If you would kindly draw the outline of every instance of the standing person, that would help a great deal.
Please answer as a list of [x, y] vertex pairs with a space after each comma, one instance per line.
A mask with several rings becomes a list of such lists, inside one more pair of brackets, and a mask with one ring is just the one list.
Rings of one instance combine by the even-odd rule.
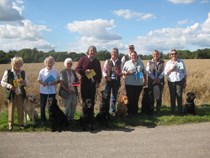
[[62, 96], [61, 92], [60, 95], [62, 98], [64, 105], [64, 112], [67, 117], [69, 124], [71, 124], [73, 120], [75, 111], [76, 111], [77, 99], [78, 91], [76, 86], [74, 86], [74, 83], [78, 83], [79, 80], [75, 71], [72, 67], [73, 63], [71, 58], [66, 58], [64, 62], [64, 66], [66, 68], [60, 72], [60, 92], [64, 90], [67, 95], [66, 96]]
[[56, 95], [56, 86], [59, 82], [59, 72], [55, 69], [53, 67], [55, 63], [55, 61], [53, 57], [51, 56], [49, 56], [44, 59], [45, 68], [41, 69], [38, 76], [38, 79], [37, 79], [40, 85], [40, 102], [41, 120], [42, 124], [45, 123], [46, 119], [45, 109], [47, 101], [49, 98], [53, 98], [54, 99]]
[[138, 112], [138, 105], [139, 97], [143, 87], [144, 84], [145, 86], [147, 81], [146, 78], [146, 71], [144, 66], [141, 60], [137, 58], [137, 54], [135, 51], [131, 53], [131, 59], [126, 62], [122, 70], [122, 74], [126, 76], [125, 78], [125, 82], [126, 94], [128, 98], [128, 115], [136, 115]]
[[160, 59], [160, 54], [158, 50], [154, 50], [153, 54], [152, 55], [153, 58], [147, 64], [146, 69], [148, 76], [148, 86], [149, 90], [150, 98], [152, 109], [154, 109], [154, 101], [156, 101], [156, 113], [159, 114], [162, 102], [162, 94], [164, 86], [164, 61]]
[[97, 50], [95, 46], [90, 46], [87, 51], [86, 55], [80, 58], [77, 65], [75, 69], [77, 73], [79, 73], [81, 77], [81, 95], [83, 102], [83, 104], [86, 100], [87, 99], [91, 99], [92, 101], [93, 106], [95, 103], [96, 88], [98, 88], [102, 78], [102, 74], [100, 61], [96, 58], [96, 56]]
[[18, 121], [19, 129], [23, 129], [24, 127], [23, 123], [24, 117], [23, 106], [24, 100], [26, 97], [26, 93], [24, 87], [27, 86], [28, 86], [29, 82], [26, 75], [24, 70], [20, 69], [23, 65], [23, 59], [20, 57], [15, 57], [11, 59], [11, 69], [5, 71], [1, 81], [1, 86], [7, 89], [8, 93], [7, 99], [8, 103], [8, 118], [9, 130], [11, 130], [13, 129], [14, 121], [14, 111], [15, 107], [17, 107]]
[[172, 49], [170, 53], [171, 60], [169, 60], [166, 64], [165, 68], [164, 73], [167, 77], [170, 94], [170, 98], [171, 108], [172, 113], [176, 112], [175, 111], [176, 105], [176, 99], [177, 101], [179, 114], [181, 114], [183, 113], [182, 104], [182, 98], [183, 90], [186, 85], [186, 79], [187, 77], [186, 72], [186, 68], [183, 60], [179, 59], [178, 58], [178, 54], [176, 50], [174, 49]]
[[106, 60], [103, 69], [103, 75], [105, 79], [106, 83], [105, 86], [105, 90], [109, 91], [108, 92], [108, 100], [110, 100], [110, 96], [112, 92], [111, 102], [111, 106], [110, 111], [114, 116], [116, 110], [115, 103], [116, 105], [117, 94], [120, 86], [121, 70], [121, 61], [119, 59], [119, 53], [118, 48], [113, 48], [111, 52], [111, 59]]
[[135, 49], [134, 45], [129, 45], [128, 48], [128, 54], [124, 55], [121, 60], [121, 70], [122, 70], [125, 63], [127, 61], [131, 59], [131, 53], [135, 51]]

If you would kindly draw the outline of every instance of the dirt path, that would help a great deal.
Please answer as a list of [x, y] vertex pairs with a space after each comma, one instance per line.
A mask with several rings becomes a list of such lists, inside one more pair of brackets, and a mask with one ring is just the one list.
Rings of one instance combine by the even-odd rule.
[[125, 128], [112, 131], [108, 130], [104, 131], [96, 131], [95, 133], [85, 132], [70, 132], [72, 131], [58, 133], [44, 132], [34, 132], [30, 133], [26, 132], [0, 132], [0, 157], [5, 158], [58, 158], [111, 158], [159, 158], [210, 158], [210, 122], [208, 123], [203, 123], [182, 125], [164, 126], [158, 126], [154, 128], [139, 127], [135, 128]]

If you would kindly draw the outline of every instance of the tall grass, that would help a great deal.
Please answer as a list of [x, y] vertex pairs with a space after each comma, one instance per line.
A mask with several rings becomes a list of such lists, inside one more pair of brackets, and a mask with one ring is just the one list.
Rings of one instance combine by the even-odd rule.
[[[184, 96], [183, 100], [185, 100], [185, 96], [187, 92], [192, 91], [196, 93], [196, 98], [195, 102], [198, 106], [203, 104], [207, 104], [210, 103], [210, 60], [205, 59], [197, 60], [199, 59], [194, 60], [190, 59], [192, 60], [184, 60], [187, 70], [187, 85], [184, 92]], [[32, 92], [36, 94], [37, 98], [39, 98], [39, 85], [37, 81], [38, 74], [40, 70], [44, 67], [44, 63], [32, 63], [28, 64], [28, 63], [23, 65], [23, 68], [26, 72], [26, 76], [27, 74], [30, 84], [30, 86], [26, 88], [27, 93], [28, 93]], [[168, 107], [170, 103], [169, 99], [169, 92], [166, 79], [165, 80], [166, 82], [163, 93], [163, 104]], [[5, 90], [1, 87], [0, 88], [0, 110], [1, 112], [5, 108], [4, 101], [6, 98], [5, 94]], [[2, 77], [5, 70], [11, 68], [10, 64], [1, 64], [0, 67], [0, 76]], [[64, 62], [57, 62], [54, 67], [59, 71], [60, 71], [64, 68], [63, 63]], [[78, 103], [77, 110], [81, 110], [81, 100], [80, 98]], [[96, 110], [98, 110], [98, 102], [100, 99], [98, 94], [98, 96], [96, 101]], [[124, 93], [125, 91], [124, 87], [122, 82], [122, 86], [119, 93]], [[104, 88], [104, 82], [102, 82], [100, 86], [99, 91]], [[148, 61], [144, 60], [143, 62], [145, 66]], [[76, 61], [73, 65], [73, 69], [77, 64]], [[140, 107], [141, 97], [143, 96], [140, 96], [140, 100], [139, 105]], [[104, 63], [105, 62], [101, 62], [102, 67]], [[58, 97], [58, 100], [61, 101], [60, 97]]]

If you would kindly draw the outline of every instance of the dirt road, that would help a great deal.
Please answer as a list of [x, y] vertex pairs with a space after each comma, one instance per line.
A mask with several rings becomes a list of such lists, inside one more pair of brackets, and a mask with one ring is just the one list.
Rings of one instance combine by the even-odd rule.
[[97, 131], [93, 133], [87, 132], [72, 132], [70, 131], [58, 133], [44, 132], [0, 132], [0, 158], [73, 158], [144, 158], [210, 158], [210, 122], [208, 123], [203, 123], [182, 125], [164, 126], [158, 126], [154, 128], [140, 127], [133, 127], [114, 130]]

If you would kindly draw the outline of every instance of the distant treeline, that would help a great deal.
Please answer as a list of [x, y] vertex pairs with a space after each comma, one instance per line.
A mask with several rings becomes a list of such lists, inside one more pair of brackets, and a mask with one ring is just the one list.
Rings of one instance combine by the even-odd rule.
[[[39, 51], [35, 48], [33, 49], [23, 49], [18, 51], [12, 50], [14, 51], [5, 52], [0, 50], [0, 64], [5, 64], [10, 62], [10, 59], [14, 57], [15, 56], [19, 56], [23, 58], [25, 64], [26, 63], [38, 63], [43, 62], [46, 57], [50, 55], [54, 57], [57, 63], [58, 62], [62, 62], [67, 58], [71, 57], [73, 61], [78, 61], [81, 56], [85, 55], [85, 53], [67, 52], [56, 52], [53, 50], [52, 50], [48, 52]], [[179, 55], [179, 58], [184, 59], [210, 59], [210, 49], [206, 48], [207, 49], [199, 49], [195, 51], [192, 52], [188, 50], [177, 50]], [[98, 51], [97, 56], [97, 58], [101, 61], [105, 61], [105, 60], [110, 58], [110, 52], [106, 50], [101, 50], [103, 51]], [[142, 60], [147, 60], [152, 58], [152, 56], [150, 55], [138, 55], [140, 56]], [[160, 51], [162, 59], [169, 59], [169, 54], [164, 54], [161, 52]], [[120, 53], [120, 58], [125, 54]]]

